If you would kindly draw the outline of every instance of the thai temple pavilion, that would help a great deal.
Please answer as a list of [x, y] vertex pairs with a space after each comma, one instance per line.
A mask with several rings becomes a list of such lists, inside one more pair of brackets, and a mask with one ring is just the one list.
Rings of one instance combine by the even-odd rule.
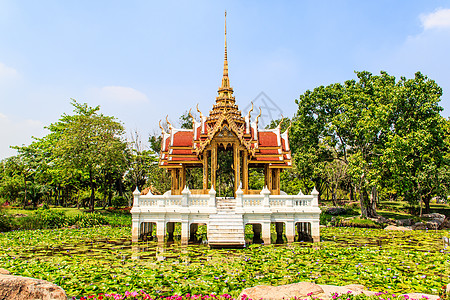
[[[132, 235], [134, 241], [152, 232], [155, 225], [157, 241], [163, 241], [166, 237], [173, 240], [174, 224], [181, 223], [181, 243], [186, 244], [193, 239], [199, 224], [207, 224], [207, 243], [214, 247], [239, 247], [245, 245], [244, 230], [246, 224], [253, 224], [254, 241], [263, 241], [265, 245], [271, 243], [270, 225], [274, 222], [279, 242], [284, 234], [288, 242], [293, 242], [296, 235], [299, 240], [319, 241], [319, 221], [318, 192], [314, 189], [311, 195], [303, 195], [301, 191], [296, 195], [286, 195], [280, 188], [280, 175], [283, 169], [292, 167], [288, 135], [289, 127], [285, 132], [281, 132], [281, 124], [276, 128], [263, 130], [258, 128], [258, 120], [262, 111], [252, 120], [253, 107], [244, 117], [236, 104], [228, 73], [226, 30], [225, 18], [225, 53], [222, 80], [215, 103], [207, 117], [197, 109], [201, 117], [198, 121], [193, 117], [192, 129], [183, 129], [175, 128], [167, 121], [169, 127], [167, 132], [162, 128], [162, 139], [159, 166], [168, 170], [171, 175], [171, 190], [162, 195], [153, 195], [149, 192], [145, 196], [136, 190], [132, 209], [133, 221]], [[220, 160], [227, 155], [232, 159], [230, 171], [234, 173], [229, 184], [234, 192], [230, 197], [216, 197], [218, 174], [221, 165]], [[262, 169], [264, 176], [264, 187], [261, 191], [249, 189], [249, 168]], [[187, 183], [187, 169], [200, 168], [203, 174], [203, 185], [196, 189], [189, 189]]]

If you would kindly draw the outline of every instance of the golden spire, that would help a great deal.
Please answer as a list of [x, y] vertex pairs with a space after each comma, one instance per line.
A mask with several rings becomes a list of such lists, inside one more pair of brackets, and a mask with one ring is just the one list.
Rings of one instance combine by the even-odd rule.
[[216, 102], [208, 118], [208, 122], [212, 122], [219, 119], [220, 116], [224, 113], [229, 114], [236, 122], [243, 123], [244, 121], [239, 110], [237, 105], [235, 103], [235, 98], [233, 95], [233, 90], [230, 84], [228, 74], [227, 48], [227, 36], [226, 17], [227, 13], [225, 10], [225, 41], [224, 46], [225, 50], [224, 57], [224, 64], [223, 75], [221, 85], [218, 90], [218, 95], [216, 98]]
[[226, 19], [226, 17], [227, 13], [225, 9], [225, 49], [224, 62], [224, 66], [222, 84], [221, 89], [230, 87], [229, 83], [228, 72], [227, 52], [227, 44]]

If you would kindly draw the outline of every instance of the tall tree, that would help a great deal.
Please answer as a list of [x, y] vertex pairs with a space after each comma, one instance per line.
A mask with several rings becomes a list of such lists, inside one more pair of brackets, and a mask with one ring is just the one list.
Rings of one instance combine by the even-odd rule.
[[49, 126], [50, 130], [60, 135], [55, 145], [54, 151], [59, 163], [67, 168], [74, 169], [83, 170], [87, 176], [90, 190], [91, 191], [89, 204], [90, 210], [94, 210], [95, 191], [101, 182], [100, 176], [102, 172], [113, 173], [112, 169], [122, 176], [126, 162], [126, 144], [123, 137], [124, 131], [122, 124], [117, 121], [114, 117], [106, 116], [99, 113], [99, 106], [93, 108], [85, 104], [81, 104], [72, 99], [72, 104], [74, 108], [74, 115], [69, 115], [63, 114], [59, 121]]
[[[353, 187], [357, 189], [360, 199], [362, 215], [369, 217], [376, 216], [377, 190], [388, 182], [395, 186], [395, 190], [411, 201], [422, 195], [425, 181], [420, 179], [421, 170], [436, 169], [436, 175], [442, 162], [437, 153], [445, 150], [443, 146], [439, 113], [441, 109], [438, 104], [442, 92], [436, 83], [420, 73], [416, 73], [415, 78], [408, 80], [403, 78], [398, 82], [384, 71], [377, 77], [368, 72], [356, 72], [359, 81], [349, 80], [342, 84], [337, 83], [325, 87], [321, 86], [305, 93], [296, 101], [298, 108], [291, 136], [292, 147], [298, 166], [317, 183], [324, 182], [323, 163], [338, 160], [345, 165]], [[412, 186], [415, 191], [413, 195], [407, 195]], [[405, 157], [409, 163], [404, 169]], [[425, 159], [431, 156], [434, 159]]]

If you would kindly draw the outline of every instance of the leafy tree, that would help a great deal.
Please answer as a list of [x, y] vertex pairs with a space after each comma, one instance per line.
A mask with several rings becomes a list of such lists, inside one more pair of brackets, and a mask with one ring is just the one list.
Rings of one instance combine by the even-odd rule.
[[69, 115], [63, 114], [59, 121], [49, 126], [50, 131], [60, 134], [55, 146], [54, 151], [55, 156], [58, 160], [58, 164], [68, 169], [73, 169], [82, 170], [87, 175], [87, 179], [91, 193], [89, 204], [90, 210], [94, 210], [94, 204], [95, 192], [101, 183], [101, 174], [123, 174], [126, 164], [126, 144], [123, 138], [124, 130], [123, 126], [114, 117], [106, 116], [98, 113], [99, 106], [94, 108], [90, 107], [86, 104], [81, 104], [72, 99], [72, 104], [74, 108], [74, 115]]
[[389, 185], [411, 202], [425, 194], [423, 188], [427, 186], [427, 197], [435, 193], [425, 181], [425, 170], [436, 169], [435, 174], [440, 174], [438, 170], [443, 162], [436, 153], [444, 151], [442, 139], [439, 111], [443, 110], [437, 105], [440, 99], [441, 91], [435, 82], [417, 72], [415, 78], [408, 80], [402, 77], [398, 82], [384, 71], [377, 77], [368, 72], [356, 72], [359, 81], [349, 80], [342, 84], [337, 83], [325, 87], [321, 86], [305, 93], [297, 100], [298, 110], [294, 119], [291, 137], [291, 146], [300, 171], [310, 176], [317, 186], [326, 182], [323, 164], [339, 161], [347, 170], [350, 181], [350, 192], [354, 186], [359, 194], [362, 214], [367, 217], [376, 216], [376, 204], [378, 200], [378, 189]]
[[441, 88], [432, 80], [418, 72], [412, 80], [402, 77], [398, 84], [396, 101], [393, 106], [391, 128], [381, 161], [388, 167], [392, 179], [391, 182], [397, 192], [407, 200], [412, 206], [424, 203], [426, 212], [430, 211], [429, 203], [433, 196], [444, 196], [448, 190], [449, 172], [448, 168], [449, 164], [449, 145], [446, 141], [448, 124], [440, 114], [442, 110], [438, 103], [442, 94]]

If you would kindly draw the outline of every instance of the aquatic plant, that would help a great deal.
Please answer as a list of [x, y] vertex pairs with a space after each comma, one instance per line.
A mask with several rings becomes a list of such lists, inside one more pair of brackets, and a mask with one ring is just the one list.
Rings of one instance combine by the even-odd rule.
[[220, 249], [214, 250], [202, 245], [182, 247], [176, 243], [161, 247], [153, 241], [132, 245], [130, 228], [122, 227], [97, 226], [92, 228], [19, 231], [0, 233], [0, 265], [16, 275], [28, 276], [51, 281], [63, 287], [70, 296], [93, 295], [100, 293], [115, 293], [123, 295], [127, 291], [143, 290], [153, 297], [193, 294], [229, 294], [236, 298], [242, 289], [260, 284], [277, 285], [306, 281], [322, 284], [341, 285], [356, 283], [365, 285], [368, 289], [398, 294], [413, 291], [436, 294], [450, 281], [450, 252], [442, 243], [442, 237], [450, 235], [448, 231], [388, 231], [376, 229], [342, 228], [323, 228], [321, 235], [323, 241], [319, 244], [296, 243], [292, 245], [273, 245], [269, 246], [253, 245], [241, 250]]

